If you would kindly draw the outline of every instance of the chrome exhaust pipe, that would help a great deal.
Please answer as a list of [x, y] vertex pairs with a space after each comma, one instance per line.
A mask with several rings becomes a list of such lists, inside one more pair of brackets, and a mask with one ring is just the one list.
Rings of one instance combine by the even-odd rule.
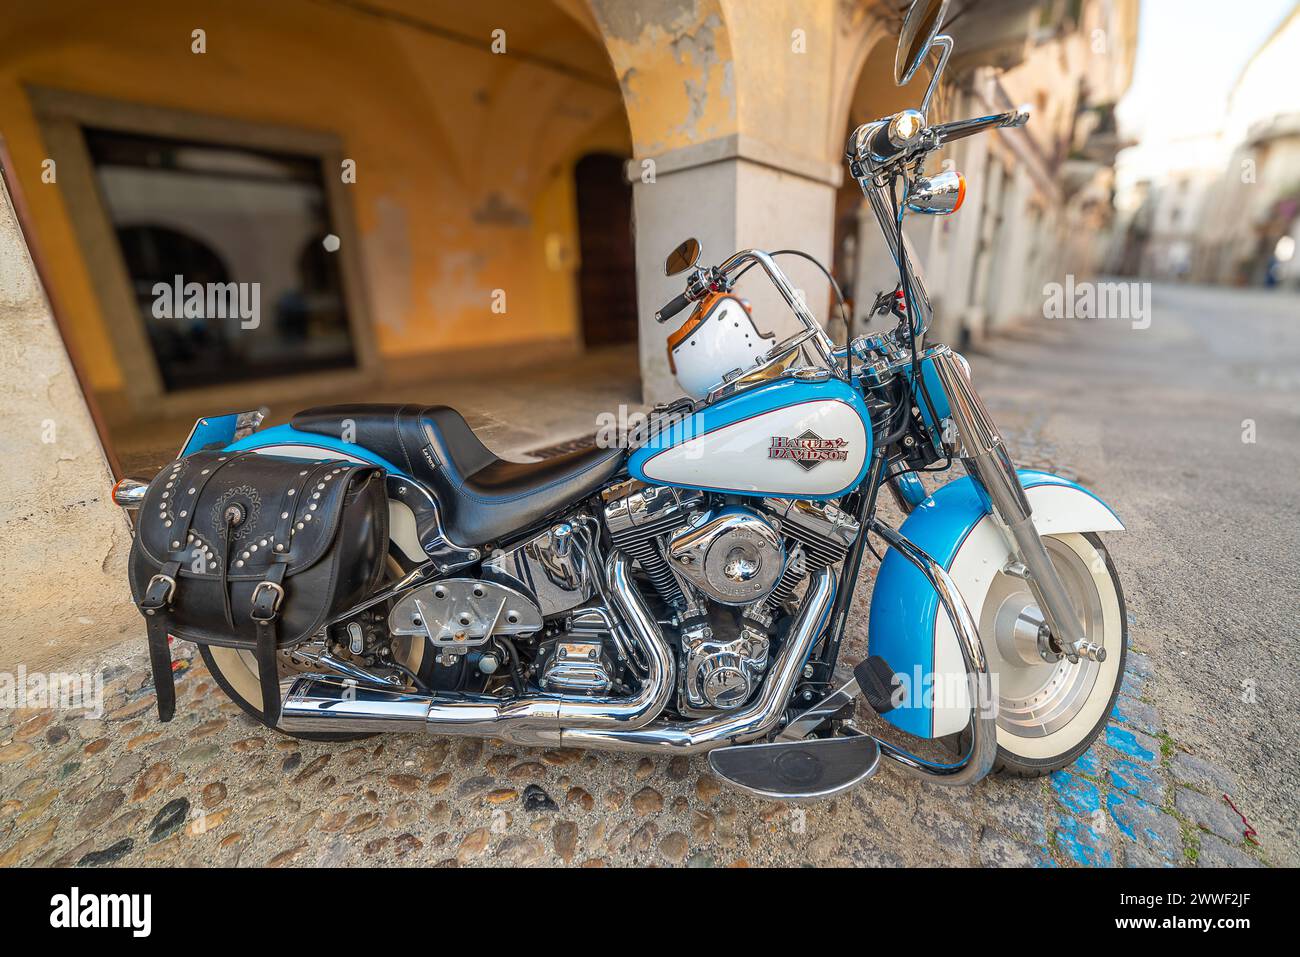
[[637, 637], [643, 641], [651, 674], [639, 695], [624, 700], [534, 696], [510, 702], [483, 696], [427, 696], [347, 683], [336, 677], [314, 675], [290, 680], [279, 725], [286, 730], [380, 732], [425, 729], [434, 734], [460, 734], [498, 738], [520, 744], [676, 754], [700, 753], [725, 745], [745, 742], [767, 735], [779, 721], [810, 652], [825, 626], [836, 591], [835, 573], [828, 567], [811, 574], [803, 601], [757, 698], [748, 707], [687, 723], [656, 721], [673, 687], [673, 664], [669, 649], [630, 578], [628, 560], [616, 551], [607, 562], [610, 589]]
[[655, 722], [639, 729], [604, 730], [566, 727], [558, 731], [544, 731], [534, 743], [601, 750], [652, 751], [673, 755], [702, 753], [721, 746], [746, 742], [767, 735], [778, 723], [808, 656], [826, 624], [836, 590], [836, 576], [829, 567], [811, 574], [803, 601], [780, 651], [755, 700], [744, 708], [686, 723]]
[[674, 685], [674, 663], [671, 650], [631, 577], [631, 560], [616, 549], [605, 562], [606, 585], [617, 606], [618, 618], [631, 634], [624, 635], [642, 650], [648, 672], [636, 695], [624, 697], [594, 697], [539, 694], [506, 700], [486, 695], [451, 694], [431, 696], [354, 683], [338, 676], [308, 675], [289, 680], [282, 704], [279, 727], [286, 731], [373, 732], [402, 731], [424, 726], [432, 733], [492, 737], [524, 744], [538, 743], [544, 733], [556, 733], [565, 728], [599, 729], [623, 732], [638, 729], [656, 719], [666, 706]]

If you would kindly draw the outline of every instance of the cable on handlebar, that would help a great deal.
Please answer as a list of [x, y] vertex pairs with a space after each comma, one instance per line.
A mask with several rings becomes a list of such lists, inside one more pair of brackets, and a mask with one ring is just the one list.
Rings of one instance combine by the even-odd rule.
[[[935, 428], [940, 428], [940, 420], [925, 383], [918, 351], [918, 339], [921, 334], [917, 327], [919, 313], [916, 308], [911, 286], [909, 263], [903, 227], [903, 208], [897, 193], [898, 180], [902, 180], [905, 193], [909, 185], [905, 171], [899, 170], [890, 181], [890, 200], [894, 211], [897, 233], [898, 265], [906, 310], [911, 354], [912, 378], [925, 404]], [[951, 466], [952, 459], [941, 437], [940, 446], [945, 455], [945, 464], [939, 469], [928, 468], [912, 469], [906, 471], [943, 471]]]
[[[850, 385], [852, 382], [853, 369], [851, 320], [848, 312], [845, 298], [839, 285], [832, 275], [821, 262], [809, 254], [800, 250], [785, 249], [769, 252], [768, 256], [791, 255], [801, 257], [813, 263], [827, 279], [836, 298], [846, 330], [847, 369]], [[733, 285], [740, 280], [746, 272], [754, 266], [756, 262], [750, 262], [730, 281]]]

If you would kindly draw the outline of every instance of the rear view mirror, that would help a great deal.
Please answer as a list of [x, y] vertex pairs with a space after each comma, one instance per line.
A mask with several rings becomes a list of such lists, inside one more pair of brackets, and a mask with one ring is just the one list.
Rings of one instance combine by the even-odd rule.
[[907, 12], [900, 34], [895, 63], [895, 79], [898, 86], [907, 84], [925, 59], [944, 21], [948, 0], [914, 0]]
[[701, 255], [701, 247], [699, 241], [694, 238], [689, 238], [683, 242], [668, 255], [665, 264], [665, 276], [672, 276], [686, 271], [694, 267]]

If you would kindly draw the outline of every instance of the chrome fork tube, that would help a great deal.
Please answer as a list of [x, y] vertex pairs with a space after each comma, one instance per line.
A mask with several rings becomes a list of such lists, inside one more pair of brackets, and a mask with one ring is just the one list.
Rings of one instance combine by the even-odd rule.
[[951, 416], [961, 441], [962, 460], [973, 480], [984, 490], [995, 517], [1007, 534], [1009, 544], [1027, 573], [1027, 583], [1063, 653], [1072, 661], [1085, 657], [1095, 661], [1105, 660], [1105, 649], [1087, 641], [1078, 615], [1033, 523], [1031, 507], [1001, 438], [992, 419], [961, 366], [950, 350], [941, 347], [933, 352], [931, 361], [947, 397]]

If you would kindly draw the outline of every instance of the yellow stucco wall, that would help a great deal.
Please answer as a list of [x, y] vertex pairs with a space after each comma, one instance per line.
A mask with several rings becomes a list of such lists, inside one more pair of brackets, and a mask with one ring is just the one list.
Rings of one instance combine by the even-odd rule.
[[[334, 133], [357, 166], [357, 184], [347, 187], [361, 236], [363, 268], [380, 354], [390, 358], [529, 340], [571, 340], [578, 332], [572, 274], [577, 262], [571, 165], [587, 151], [631, 152], [619, 88], [601, 45], [585, 27], [551, 3], [513, 4], [493, 0], [469, 6], [422, 0], [388, 0], [374, 5], [392, 16], [372, 16], [340, 4], [307, 0], [195, 2], [162, 5], [144, 0], [51, 0], [14, 6], [0, 21], [0, 125], [31, 212], [36, 237], [93, 389], [113, 391], [121, 387], [121, 376], [60, 188], [41, 182], [41, 164], [48, 154], [24, 87], [45, 86], [152, 106]], [[496, 316], [490, 309], [493, 289], [506, 290], [508, 313]], [[506, 29], [507, 53], [493, 55], [491, 29]], [[207, 53], [191, 52], [191, 30], [206, 30]], [[439, 34], [445, 26], [462, 35], [460, 40]], [[565, 67], [552, 70], [539, 56]]]

